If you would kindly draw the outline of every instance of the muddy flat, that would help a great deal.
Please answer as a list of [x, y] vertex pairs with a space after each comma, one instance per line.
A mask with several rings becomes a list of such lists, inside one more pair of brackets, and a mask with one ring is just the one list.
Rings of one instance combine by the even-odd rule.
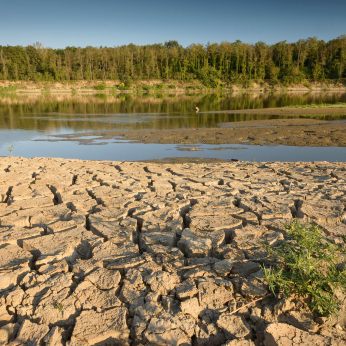
[[209, 113], [214, 113], [237, 114], [251, 114], [274, 115], [319, 115], [346, 114], [346, 106], [330, 106], [332, 107], [310, 108], [272, 108], [250, 109], [230, 110], [224, 111], [220, 111], [206, 112]]
[[225, 122], [217, 125], [224, 127], [259, 127], [282, 126], [289, 126], [296, 125], [294, 126], [309, 125], [324, 125], [328, 123], [332, 123], [333, 122], [328, 122], [324, 120], [317, 119], [301, 118], [295, 118], [291, 119], [271, 119], [255, 120], [251, 120], [232, 122]]
[[178, 144], [235, 144], [258, 145], [278, 145], [297, 146], [346, 147], [346, 121], [337, 121], [329, 122], [321, 120], [307, 119], [274, 119], [272, 120], [247, 121], [232, 123], [224, 123], [219, 128], [209, 128], [154, 130], [140, 130], [96, 132], [90, 133], [84, 136], [80, 134], [64, 135], [57, 136], [50, 141], [77, 141], [81, 144], [91, 144], [93, 140], [90, 136], [98, 136], [98, 140], [113, 138], [132, 141], [139, 143]]

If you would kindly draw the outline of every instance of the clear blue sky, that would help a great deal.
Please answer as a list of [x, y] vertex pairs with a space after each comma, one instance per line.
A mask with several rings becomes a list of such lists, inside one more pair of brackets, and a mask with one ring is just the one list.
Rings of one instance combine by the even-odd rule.
[[181, 45], [186, 46], [192, 43], [219, 43], [223, 41], [233, 42], [238, 39], [247, 43], [262, 41], [271, 44], [284, 40], [294, 42], [301, 38], [316, 36], [326, 41], [346, 34], [346, 0], [236, 0], [183, 0], [74, 0], [2, 0], [1, 4], [0, 25], [0, 45], [26, 45], [39, 42], [48, 47], [61, 48], [68, 46], [116, 46], [132, 43], [141, 45], [145, 44], [162, 43], [169, 40], [178, 40]]

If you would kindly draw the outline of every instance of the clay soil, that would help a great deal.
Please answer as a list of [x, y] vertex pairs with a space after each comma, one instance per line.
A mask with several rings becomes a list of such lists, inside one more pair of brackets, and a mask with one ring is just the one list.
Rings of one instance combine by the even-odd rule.
[[346, 121], [327, 121], [315, 119], [296, 118], [294, 119], [282, 119], [247, 121], [220, 124], [220, 128], [156, 130], [92, 132], [87, 135], [76, 134], [56, 136], [52, 141], [78, 141], [82, 144], [89, 144], [93, 142], [87, 136], [99, 136], [99, 139], [111, 139], [116, 136], [119, 139], [130, 140], [141, 143], [180, 144], [235, 144], [258, 145], [277, 145], [300, 146], [333, 146], [346, 147]]
[[[262, 278], [261, 265], [276, 265], [268, 258], [259, 243], [263, 242], [274, 246], [287, 237], [285, 224], [295, 216], [303, 223], [319, 224], [326, 237], [336, 244], [345, 245], [346, 163], [313, 162], [249, 164], [243, 162], [198, 164], [156, 164], [132, 162], [90, 161], [38, 158], [30, 159], [3, 157], [0, 161], [0, 345], [19, 346], [29, 345], [60, 346], [122, 345], [239, 346], [299, 346], [303, 345], [346, 346], [346, 300], [340, 306], [340, 315], [333, 315], [331, 319], [311, 312], [307, 304], [310, 300], [294, 296], [272, 295]], [[345, 258], [340, 256], [340, 268], [345, 267]], [[341, 290], [338, 298], [344, 299]]]

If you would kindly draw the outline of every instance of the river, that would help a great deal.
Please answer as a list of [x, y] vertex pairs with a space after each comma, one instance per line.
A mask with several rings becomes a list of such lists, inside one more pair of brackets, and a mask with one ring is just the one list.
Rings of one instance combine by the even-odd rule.
[[[222, 149], [221, 145], [207, 145], [193, 146], [199, 150], [188, 151], [174, 144], [146, 144], [126, 142], [119, 140], [98, 141], [96, 137], [92, 143], [85, 145], [80, 142], [61, 141], [49, 142], [56, 135], [73, 134], [77, 133], [81, 135], [102, 131], [195, 128], [211, 128], [225, 122], [236, 122], [248, 120], [257, 120], [283, 118], [289, 118], [293, 116], [266, 115], [225, 114], [205, 113], [215, 111], [266, 108], [294, 105], [346, 102], [346, 93], [247, 93], [236, 93], [172, 94], [161, 93], [133, 94], [58, 95], [50, 94], [43, 95], [29, 94], [0, 94], [0, 156], [11, 155], [7, 148], [13, 145], [12, 155], [26, 157], [54, 157], [96, 160], [140, 160], [161, 159], [167, 157], [195, 157], [265, 161], [289, 161], [313, 161], [317, 160], [346, 161], [346, 148], [325, 148], [303, 147], [297, 152], [297, 147], [237, 145], [247, 149], [239, 150], [236, 145], [226, 145], [224, 150], [213, 150]], [[326, 120], [346, 119], [346, 116], [323, 115], [315, 118]], [[192, 110], [197, 106], [200, 110], [199, 114]]]

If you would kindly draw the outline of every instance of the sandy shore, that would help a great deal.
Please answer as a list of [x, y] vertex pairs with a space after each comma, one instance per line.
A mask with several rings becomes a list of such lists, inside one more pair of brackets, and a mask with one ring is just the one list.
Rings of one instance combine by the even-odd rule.
[[[308, 163], [230, 163], [201, 165], [189, 164], [161, 164], [33, 158], [0, 158], [0, 344], [23, 345], [30, 341], [35, 344], [80, 346], [97, 345], [223, 345], [233, 346], [280, 345], [280, 339], [296, 334], [299, 341], [291, 346], [313, 343], [317, 345], [345, 345], [345, 302], [340, 307], [341, 315], [330, 320], [310, 311], [304, 300], [294, 297], [273, 296], [259, 279], [263, 275], [259, 265], [270, 265], [260, 245], [260, 241], [275, 246], [288, 235], [283, 223], [296, 216], [303, 222], [313, 222], [322, 228], [325, 236], [337, 244], [345, 244], [346, 164], [322, 162]], [[341, 330], [332, 327], [337, 323]]]

